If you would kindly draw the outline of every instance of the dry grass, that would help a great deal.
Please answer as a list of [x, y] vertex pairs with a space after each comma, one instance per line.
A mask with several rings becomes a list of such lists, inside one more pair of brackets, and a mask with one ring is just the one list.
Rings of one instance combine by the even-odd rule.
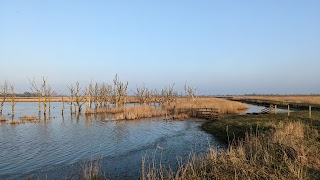
[[320, 105], [320, 96], [240, 96], [238, 97], [233, 97], [236, 99], [247, 99], [262, 100], [275, 101], [285, 103], [290, 103], [307, 104]]
[[9, 124], [14, 125], [20, 124], [24, 123], [24, 122], [20, 120], [16, 120], [12, 119], [13, 120], [10, 120]]
[[37, 121], [40, 119], [36, 116], [24, 115], [26, 116], [22, 116], [21, 115], [20, 120], [25, 121]]
[[155, 108], [147, 105], [140, 105], [138, 106], [129, 107], [125, 108], [122, 108], [122, 112], [119, 112], [115, 113], [115, 119], [118, 120], [131, 120], [145, 118], [157, 117], [165, 115], [166, 111], [158, 109]]
[[85, 161], [83, 166], [82, 168], [83, 174], [81, 179], [86, 180], [99, 180], [106, 179], [102, 174], [102, 173], [100, 169], [101, 166], [99, 161], [93, 161], [87, 162]]
[[111, 108], [105, 107], [107, 108], [98, 108], [95, 110], [94, 108], [88, 109], [86, 110], [85, 114], [89, 114], [104, 113], [108, 113], [115, 114], [124, 112], [124, 108], [119, 108], [113, 107], [115, 108]]
[[186, 119], [190, 118], [190, 115], [188, 114], [183, 113], [179, 114], [175, 114], [171, 117], [174, 119]]
[[174, 171], [167, 169], [153, 161], [148, 165], [143, 157], [142, 163], [142, 179], [309, 179], [318, 178], [320, 174], [320, 143], [315, 139], [319, 136], [317, 131], [299, 122], [281, 122], [274, 125], [275, 131], [264, 134], [260, 134], [256, 132], [247, 133], [245, 139], [233, 144], [229, 144], [227, 151], [218, 151], [210, 147], [204, 156], [195, 155], [191, 156], [187, 162], [183, 164], [180, 163], [178, 168]]
[[194, 100], [189, 100], [185, 98], [178, 98], [177, 101], [170, 104], [166, 104], [165, 107], [168, 109], [175, 107], [178, 108], [218, 108], [219, 110], [219, 114], [225, 114], [238, 113], [242, 111], [243, 110], [248, 109], [248, 105], [239, 102], [231, 101], [223, 99], [215, 98], [197, 98]]
[[0, 116], [0, 121], [7, 121], [7, 120], [4, 116]]

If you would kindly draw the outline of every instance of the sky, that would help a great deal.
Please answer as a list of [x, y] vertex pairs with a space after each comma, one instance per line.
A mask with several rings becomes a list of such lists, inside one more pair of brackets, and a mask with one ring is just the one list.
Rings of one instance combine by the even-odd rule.
[[304, 0], [270, 0], [266, 1], [230, 0], [147, 0], [143, 1], [137, 0], [100, 0], [48, 0], [44, 1], [22, 0], [0, 0], [0, 85], [6, 80], [15, 86], [17, 92], [31, 91], [28, 79], [35, 79], [40, 82], [42, 77], [46, 77], [48, 83], [57, 93], [66, 93], [67, 86], [78, 81], [85, 87], [90, 81], [111, 83], [116, 73], [121, 80], [129, 82], [129, 89], [133, 90], [143, 84], [150, 88], [162, 88], [174, 83], [177, 90], [182, 92], [185, 81], [198, 89], [198, 94], [207, 95], [246, 94], [250, 93], [271, 94], [303, 94], [320, 93], [320, 1]]

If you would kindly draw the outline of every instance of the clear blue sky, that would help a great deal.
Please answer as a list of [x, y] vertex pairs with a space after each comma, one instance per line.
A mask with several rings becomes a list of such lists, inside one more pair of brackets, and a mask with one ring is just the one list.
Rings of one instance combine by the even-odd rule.
[[103, 0], [99, 1], [69, 0], [36, 1], [26, 0], [1, 0], [0, 5], [0, 83], [6, 80], [15, 85], [20, 92], [30, 91], [28, 79], [34, 77], [40, 80], [42, 76], [48, 77], [49, 84], [58, 92], [66, 91], [66, 85], [78, 81], [84, 85], [91, 80], [110, 83], [117, 72], [121, 80], [128, 80], [131, 89], [143, 83], [152, 88], [159, 88], [175, 82], [180, 92], [185, 81], [198, 88], [200, 94], [283, 93], [320, 93], [320, 0], [267, 0], [263, 1], [193, 0], [125, 1], [121, 0], [113, 1]]

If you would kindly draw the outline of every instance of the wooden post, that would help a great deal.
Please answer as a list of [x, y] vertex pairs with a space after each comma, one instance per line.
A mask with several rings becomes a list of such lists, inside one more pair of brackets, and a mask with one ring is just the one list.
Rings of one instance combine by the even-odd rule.
[[313, 107], [309, 106], [309, 116], [310, 120], [312, 116], [312, 108]]
[[274, 108], [274, 113], [277, 114], [277, 105], [274, 106], [275, 110]]
[[288, 103], [288, 116], [290, 116], [290, 107]]
[[64, 113], [64, 98], [62, 96], [62, 116]]
[[14, 111], [15, 105], [15, 100], [13, 96], [11, 99], [12, 113], [11, 113], [13, 117], [15, 114], [15, 109]]

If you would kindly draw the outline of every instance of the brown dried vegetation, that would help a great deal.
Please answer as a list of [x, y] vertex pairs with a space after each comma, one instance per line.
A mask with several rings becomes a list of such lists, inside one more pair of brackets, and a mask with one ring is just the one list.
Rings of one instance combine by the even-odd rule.
[[320, 143], [316, 140], [319, 136], [317, 131], [299, 122], [281, 122], [274, 125], [274, 131], [262, 134], [257, 132], [247, 133], [246, 138], [234, 144], [230, 144], [226, 151], [219, 151], [210, 147], [205, 155], [194, 155], [190, 157], [188, 161], [184, 164], [180, 163], [179, 167], [175, 170], [166, 169], [161, 163], [157, 164], [154, 160], [150, 163], [146, 162], [145, 158], [142, 159], [142, 179], [309, 179], [318, 178], [320, 171]]

